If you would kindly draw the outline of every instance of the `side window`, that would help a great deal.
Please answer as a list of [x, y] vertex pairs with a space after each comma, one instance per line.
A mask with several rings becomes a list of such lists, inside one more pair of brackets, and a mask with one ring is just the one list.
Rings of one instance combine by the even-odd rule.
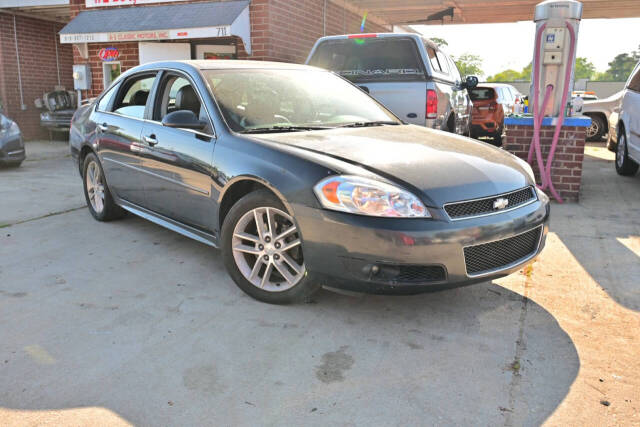
[[630, 78], [629, 84], [627, 87], [628, 89], [636, 92], [640, 92], [640, 67], [636, 67], [635, 73], [631, 79]]
[[449, 75], [449, 67], [446, 56], [443, 52], [437, 50], [436, 54], [441, 67], [442, 73]]
[[462, 79], [458, 68], [453, 58], [449, 57], [448, 57], [451, 68], [451, 75], [453, 79], [459, 82], [463, 80]]
[[120, 85], [119, 84], [109, 89], [105, 94], [100, 100], [98, 104], [97, 109], [99, 111], [108, 111], [108, 108], [110, 104]]
[[[154, 109], [153, 120], [158, 121], [162, 121], [166, 115], [176, 111], [185, 110], [191, 111], [201, 120], [209, 123], [206, 110], [202, 105], [202, 101], [197, 91], [192, 85], [189, 80], [182, 76], [175, 74], [169, 74], [163, 80], [158, 92], [159, 94]], [[204, 131], [206, 133], [213, 133], [208, 126]]]
[[143, 119], [147, 101], [149, 94], [155, 79], [155, 74], [151, 75], [147, 75], [135, 76], [130, 78], [121, 85], [122, 89], [120, 90], [112, 109], [113, 112], [126, 116], [141, 119]]
[[426, 46], [425, 45], [432, 69], [437, 72], [442, 72], [442, 68], [441, 68], [436, 55], [435, 49], [432, 48], [428, 46]]

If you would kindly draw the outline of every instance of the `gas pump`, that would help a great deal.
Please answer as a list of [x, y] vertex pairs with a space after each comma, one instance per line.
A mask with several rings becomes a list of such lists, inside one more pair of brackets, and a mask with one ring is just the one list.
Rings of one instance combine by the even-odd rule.
[[[532, 71], [532, 86], [531, 91], [534, 133], [527, 160], [531, 164], [535, 155], [541, 178], [541, 189], [548, 189], [557, 201], [562, 203], [562, 199], [553, 186], [551, 178], [551, 166], [564, 118], [568, 111], [567, 104], [572, 87], [579, 25], [582, 14], [582, 3], [574, 0], [548, 0], [536, 5], [534, 18], [536, 29]], [[555, 130], [546, 162], [543, 160], [540, 143], [540, 129], [545, 116], [556, 117]]]

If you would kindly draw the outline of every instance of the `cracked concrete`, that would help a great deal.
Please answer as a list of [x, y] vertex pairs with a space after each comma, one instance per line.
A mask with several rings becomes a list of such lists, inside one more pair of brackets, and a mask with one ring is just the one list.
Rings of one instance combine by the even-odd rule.
[[10, 225], [0, 229], [0, 419], [2, 425], [46, 424], [237, 425], [623, 425], [639, 424], [640, 295], [638, 291], [640, 244], [640, 178], [619, 178], [609, 156], [590, 146], [586, 162], [582, 203], [552, 207], [552, 229], [546, 250], [532, 268], [499, 280], [444, 292], [408, 297], [350, 296], [321, 291], [312, 303], [281, 308], [256, 302], [240, 292], [226, 275], [218, 252], [133, 216], [110, 223], [96, 223], [84, 208], [79, 176], [66, 157], [66, 145], [57, 145], [58, 155], [36, 156], [22, 171], [0, 170], [0, 221]]

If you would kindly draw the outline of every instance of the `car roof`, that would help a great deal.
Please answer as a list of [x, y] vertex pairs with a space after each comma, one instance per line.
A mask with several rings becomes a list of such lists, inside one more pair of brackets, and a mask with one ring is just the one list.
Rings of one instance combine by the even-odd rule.
[[147, 63], [134, 68], [139, 71], [147, 69], [172, 68], [184, 69], [193, 68], [200, 70], [235, 69], [274, 69], [327, 71], [320, 68], [311, 66], [291, 63], [267, 61], [247, 60], [179, 60], [174, 61], [162, 61]]

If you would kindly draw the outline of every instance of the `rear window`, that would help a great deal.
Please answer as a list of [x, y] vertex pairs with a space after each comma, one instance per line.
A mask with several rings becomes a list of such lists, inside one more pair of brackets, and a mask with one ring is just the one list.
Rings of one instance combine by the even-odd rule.
[[318, 46], [308, 64], [333, 71], [354, 82], [388, 81], [397, 80], [407, 81], [416, 80], [425, 81], [425, 76], [415, 43], [412, 39], [404, 38], [372, 38], [331, 40], [323, 42]]
[[469, 94], [472, 101], [490, 100], [495, 98], [495, 94], [494, 89], [490, 88], [481, 88], [475, 87], [477, 88], [472, 89]]

